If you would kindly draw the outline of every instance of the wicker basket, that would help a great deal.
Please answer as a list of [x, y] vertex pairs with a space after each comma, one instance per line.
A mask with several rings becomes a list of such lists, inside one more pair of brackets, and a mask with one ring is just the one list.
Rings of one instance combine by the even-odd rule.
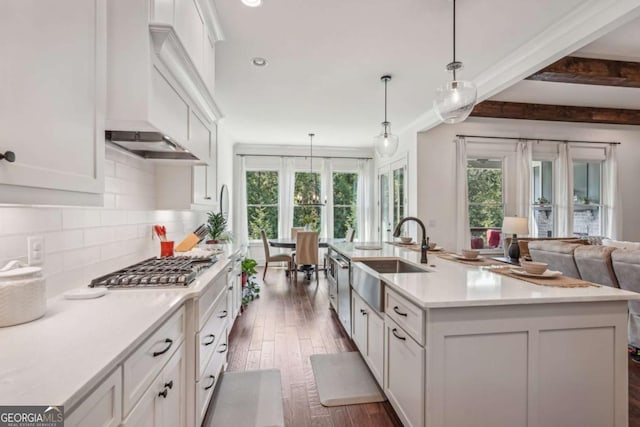
[[0, 327], [4, 327], [11, 326], [31, 321], [41, 317], [45, 314], [46, 308], [46, 288], [45, 279], [41, 274], [41, 269], [34, 267], [22, 267], [0, 272]]

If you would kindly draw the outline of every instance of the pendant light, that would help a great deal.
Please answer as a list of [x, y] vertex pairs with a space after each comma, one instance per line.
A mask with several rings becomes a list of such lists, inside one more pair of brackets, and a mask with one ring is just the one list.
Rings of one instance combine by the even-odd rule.
[[311, 190], [307, 192], [304, 197], [302, 193], [298, 193], [295, 200], [297, 206], [310, 206], [315, 207], [324, 206], [326, 203], [326, 196], [324, 203], [320, 201], [320, 195], [316, 193], [317, 183], [317, 174], [313, 174], [313, 148], [312, 148], [314, 133], [309, 133], [310, 141], [310, 173], [313, 178], [313, 186]]
[[446, 65], [446, 69], [452, 72], [453, 76], [453, 80], [438, 88], [433, 102], [434, 110], [442, 122], [449, 124], [459, 123], [465, 120], [472, 111], [477, 99], [477, 89], [474, 83], [470, 81], [457, 80], [456, 72], [462, 69], [463, 63], [456, 60], [456, 0], [453, 0], [453, 61]]
[[387, 84], [391, 79], [391, 75], [383, 75], [380, 80], [384, 82], [385, 91], [384, 112], [384, 122], [382, 122], [382, 129], [380, 134], [374, 137], [374, 146], [377, 153], [382, 157], [391, 157], [396, 151], [399, 144], [399, 140], [398, 136], [392, 134], [390, 128], [390, 123], [387, 119]]

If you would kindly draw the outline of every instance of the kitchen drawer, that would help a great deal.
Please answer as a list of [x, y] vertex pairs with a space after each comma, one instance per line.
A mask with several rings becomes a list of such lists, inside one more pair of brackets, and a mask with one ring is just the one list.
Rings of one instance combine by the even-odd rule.
[[181, 343], [184, 335], [185, 311], [183, 306], [158, 329], [132, 354], [124, 361], [123, 406], [123, 411], [126, 416], [147, 389]]
[[206, 413], [208, 405], [214, 390], [222, 373], [222, 369], [227, 360], [227, 330], [225, 330], [215, 349], [214, 353], [206, 367], [196, 386], [196, 395], [197, 415], [196, 425], [200, 425]]
[[400, 295], [387, 287], [385, 289], [385, 313], [395, 321], [421, 345], [425, 346], [425, 314], [423, 310]]
[[122, 418], [122, 372], [119, 366], [110, 376], [100, 383], [98, 387], [85, 398], [83, 402], [64, 418], [66, 427], [92, 427], [96, 426], [109, 427], [118, 427]]
[[196, 334], [198, 346], [197, 353], [199, 356], [196, 360], [196, 370], [198, 377], [202, 375], [205, 367], [218, 343], [225, 331], [229, 315], [227, 304], [227, 293], [226, 289], [219, 297], [215, 304], [211, 315], [201, 330]]
[[213, 311], [215, 301], [216, 301], [221, 293], [226, 290], [227, 284], [227, 269], [225, 266], [221, 271], [212, 281], [207, 290], [202, 294], [198, 300], [199, 325], [199, 329], [202, 327]]

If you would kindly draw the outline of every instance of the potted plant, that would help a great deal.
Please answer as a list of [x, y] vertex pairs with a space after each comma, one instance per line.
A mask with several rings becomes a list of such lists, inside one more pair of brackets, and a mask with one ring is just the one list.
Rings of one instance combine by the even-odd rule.
[[544, 205], [549, 203], [549, 200], [547, 199], [543, 196], [542, 196], [538, 198], [537, 201], [540, 206], [544, 206]]
[[242, 300], [243, 307], [255, 298], [259, 297], [260, 288], [258, 284], [255, 280], [257, 261], [250, 258], [246, 258], [241, 262], [243, 291]]
[[207, 212], [208, 217], [206, 227], [207, 225], [209, 240], [206, 241], [207, 244], [216, 244], [225, 242], [229, 239], [228, 234], [226, 230], [227, 223], [227, 219], [221, 213]]
[[584, 205], [590, 204], [591, 199], [587, 196], [582, 196], [578, 198]]

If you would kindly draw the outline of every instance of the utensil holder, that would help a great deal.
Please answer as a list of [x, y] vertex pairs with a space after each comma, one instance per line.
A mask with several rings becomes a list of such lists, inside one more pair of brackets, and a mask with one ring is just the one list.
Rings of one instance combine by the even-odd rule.
[[174, 256], [174, 241], [161, 241], [160, 244], [160, 256], [163, 257], [170, 257]]

